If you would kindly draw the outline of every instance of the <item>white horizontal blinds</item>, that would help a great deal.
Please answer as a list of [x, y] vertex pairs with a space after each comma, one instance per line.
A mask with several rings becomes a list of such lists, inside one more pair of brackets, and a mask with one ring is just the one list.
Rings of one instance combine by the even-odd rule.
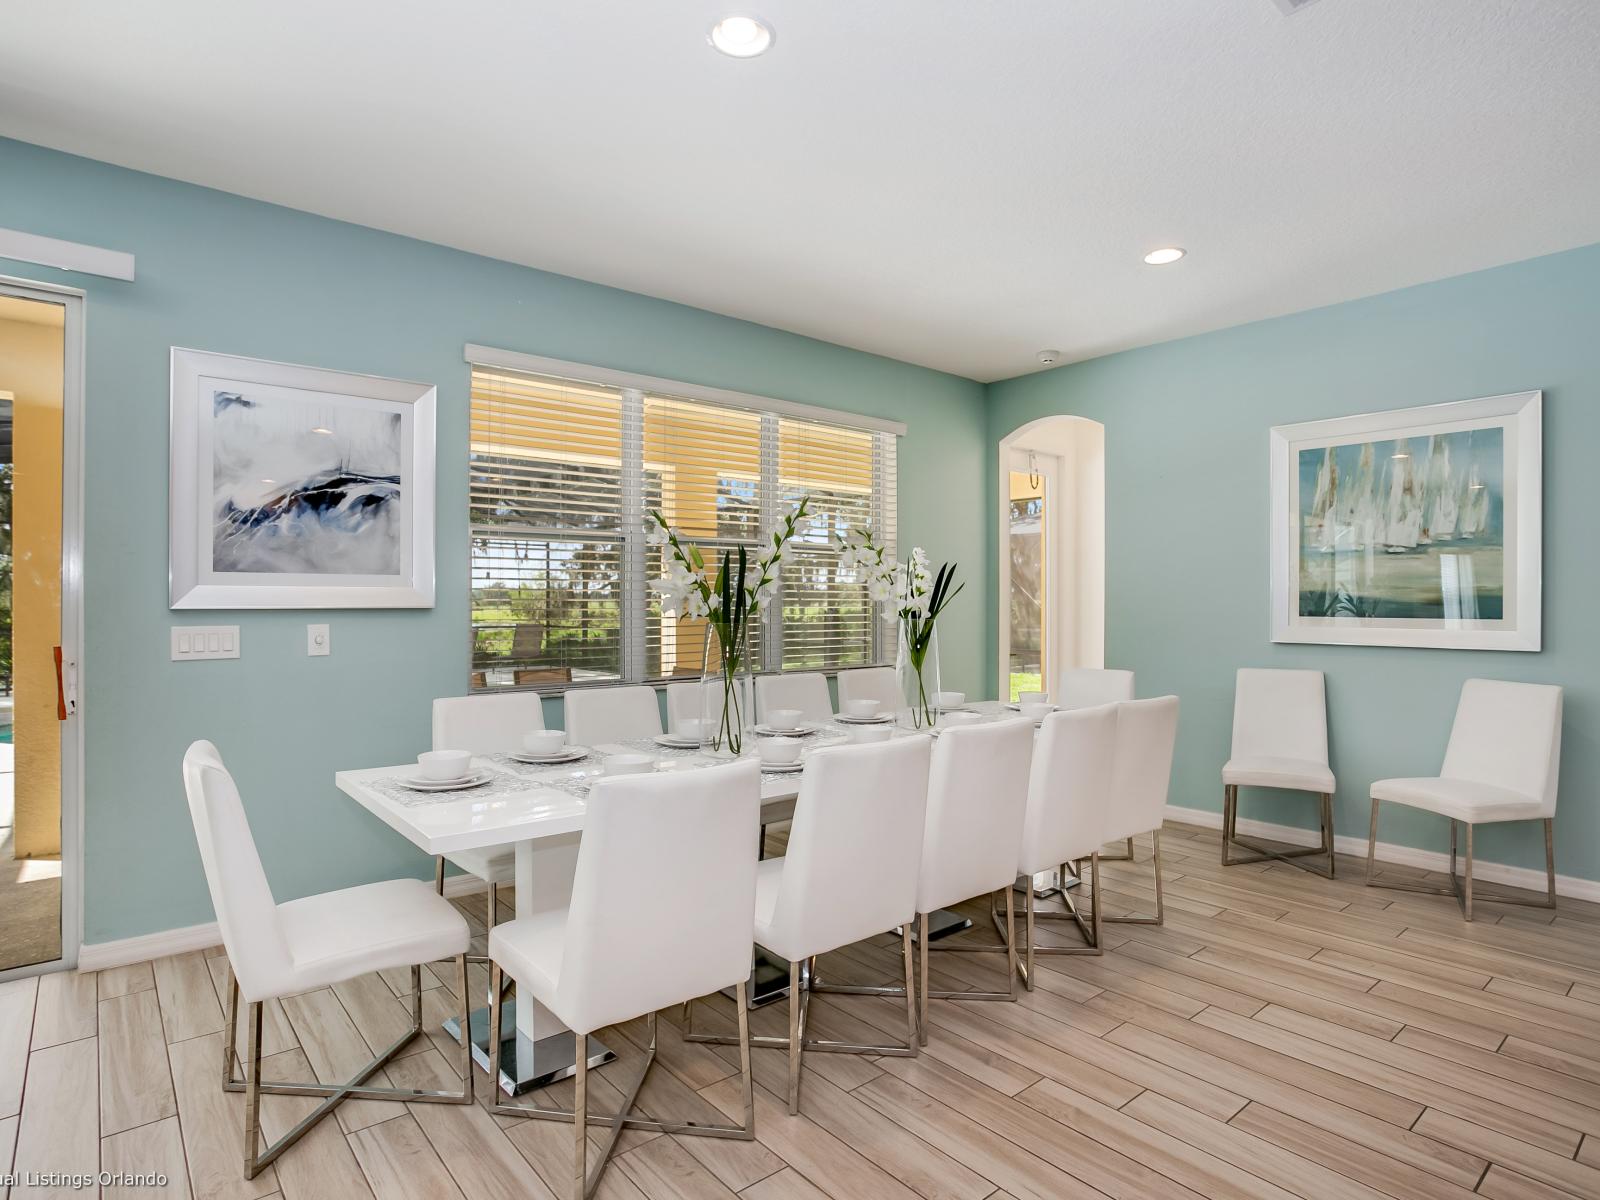
[[876, 660], [875, 608], [864, 585], [838, 572], [836, 540], [849, 527], [869, 526], [881, 530], [883, 511], [894, 506], [879, 504], [880, 482], [885, 476], [885, 447], [892, 454], [893, 438], [886, 434], [791, 418], [778, 418], [778, 512], [783, 513], [806, 496], [811, 523], [786, 553], [781, 586], [782, 617], [778, 641], [779, 667], [788, 670], [863, 666]]
[[620, 389], [482, 368], [473, 369], [470, 405], [470, 490], [473, 686], [556, 684], [620, 678], [623, 674], [623, 396]]
[[[738, 548], [743, 545], [752, 564], [762, 541], [763, 477], [761, 447], [763, 414], [678, 397], [647, 395], [643, 398], [643, 466], [646, 509], [658, 509], [684, 540], [698, 544], [704, 558], [706, 578], [714, 579], [724, 553], [732, 551], [736, 570]], [[645, 674], [649, 679], [699, 674], [703, 668], [705, 621], [661, 615], [658, 596], [650, 596], [645, 633]], [[645, 573], [653, 579], [664, 574], [666, 549], [651, 547]], [[760, 639], [752, 636], [752, 651], [759, 669]]]
[[809, 495], [814, 522], [784, 556], [781, 593], [750, 640], [755, 669], [831, 669], [884, 660], [891, 651], [862, 585], [838, 577], [833, 537], [849, 525], [869, 524], [893, 546], [895, 434], [766, 410], [654, 391], [655, 380], [617, 386], [477, 364], [472, 372], [470, 495], [473, 689], [698, 676], [703, 668], [705, 622], [662, 614], [659, 594], [645, 582], [665, 574], [665, 549], [647, 545], [643, 533], [648, 512], [659, 509], [683, 538], [701, 547], [707, 578], [714, 577], [723, 553], [744, 546], [753, 565], [794, 503]]

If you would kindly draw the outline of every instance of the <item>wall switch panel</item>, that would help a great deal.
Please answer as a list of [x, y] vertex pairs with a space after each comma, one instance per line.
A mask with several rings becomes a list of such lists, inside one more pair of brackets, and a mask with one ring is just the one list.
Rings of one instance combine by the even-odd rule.
[[329, 625], [323, 624], [307, 624], [307, 656], [325, 656], [331, 654], [331, 638]]
[[240, 658], [240, 634], [238, 625], [223, 626], [171, 626], [171, 660], [176, 661], [192, 661]]

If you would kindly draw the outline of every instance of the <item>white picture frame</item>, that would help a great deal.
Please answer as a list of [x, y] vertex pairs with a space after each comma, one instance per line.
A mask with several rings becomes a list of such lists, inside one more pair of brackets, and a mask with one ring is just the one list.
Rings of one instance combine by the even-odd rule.
[[435, 475], [436, 387], [427, 384], [173, 347], [171, 353], [169, 532], [169, 604], [174, 609], [429, 608], [435, 603]]
[[1270, 433], [1270, 623], [1273, 642], [1539, 652], [1542, 638], [1542, 391], [1527, 392], [1274, 427]]

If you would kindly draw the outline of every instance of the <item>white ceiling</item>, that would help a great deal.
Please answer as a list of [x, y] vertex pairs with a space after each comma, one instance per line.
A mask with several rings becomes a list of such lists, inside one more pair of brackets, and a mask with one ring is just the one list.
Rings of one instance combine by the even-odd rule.
[[[1322, 0], [1289, 17], [1265, 0], [751, 0], [778, 33], [768, 56], [737, 62], [709, 49], [705, 31], [741, 0], [476, 0], [451, 6], [432, 0], [8, 0], [0, 17], [0, 134], [681, 302], [990, 381], [1035, 369], [1034, 353], [1047, 345], [1077, 359], [1600, 241], [1600, 2], [1589, 0]], [[1144, 252], [1173, 243], [1192, 252], [1176, 267], [1144, 267]]]

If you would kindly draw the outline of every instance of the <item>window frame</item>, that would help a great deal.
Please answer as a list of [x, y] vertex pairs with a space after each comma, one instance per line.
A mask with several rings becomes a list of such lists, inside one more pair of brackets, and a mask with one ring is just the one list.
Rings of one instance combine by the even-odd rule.
[[[812, 405], [478, 345], [467, 344], [464, 357], [469, 366], [468, 410], [471, 414], [471, 369], [504, 370], [582, 384], [616, 388], [622, 395], [620, 525], [602, 530], [549, 530], [542, 527], [494, 527], [499, 537], [621, 542], [619, 604], [621, 613], [619, 674], [615, 679], [522, 685], [471, 685], [474, 668], [469, 661], [468, 689], [473, 695], [514, 691], [554, 694], [573, 688], [643, 684], [657, 687], [686, 677], [648, 676], [648, 558], [644, 506], [647, 489], [645, 454], [645, 409], [648, 396], [669, 397], [752, 413], [760, 417], [760, 524], [768, 532], [780, 523], [780, 421], [787, 418], [888, 436], [873, 452], [870, 506], [874, 530], [897, 532], [897, 496], [887, 494], [898, 479], [897, 440], [908, 431], [905, 423]], [[782, 602], [772, 607], [760, 624], [762, 663], [781, 663], [783, 648]], [[879, 603], [872, 606], [870, 663], [884, 664], [894, 652], [893, 639], [886, 636]], [[469, 535], [469, 632], [473, 631], [471, 594], [472, 564], [471, 540], [481, 535], [474, 521], [469, 497], [467, 520]], [[841, 667], [803, 668], [833, 673]], [[890, 554], [895, 554], [894, 535], [887, 540]], [[782, 667], [763, 670], [761, 674], [782, 673]], [[472, 454], [469, 436], [469, 473]]]

